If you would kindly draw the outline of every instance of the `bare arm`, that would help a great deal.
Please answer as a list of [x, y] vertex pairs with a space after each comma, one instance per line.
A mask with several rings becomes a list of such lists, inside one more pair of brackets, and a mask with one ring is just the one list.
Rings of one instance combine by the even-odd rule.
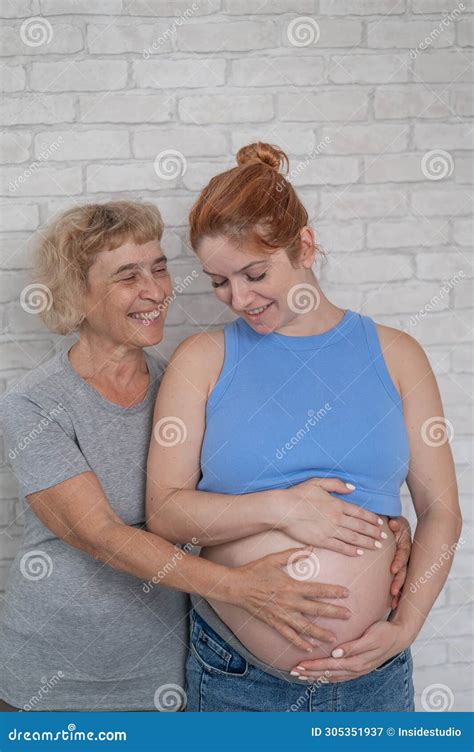
[[159, 575], [160, 585], [239, 606], [273, 626], [290, 641], [302, 649], [311, 650], [311, 645], [301, 635], [324, 641], [330, 640], [332, 635], [328, 630], [322, 629], [310, 621], [311, 616], [328, 615], [337, 618], [347, 618], [351, 614], [347, 609], [324, 602], [317, 602], [314, 598], [341, 598], [347, 595], [346, 589], [336, 585], [317, 583], [296, 582], [286, 574], [285, 567], [291, 554], [302, 549], [295, 549], [265, 557], [256, 562], [232, 569], [180, 551], [169, 542], [154, 534], [125, 524], [114, 512], [103, 491], [96, 475], [92, 472], [84, 472], [47, 489], [31, 494], [27, 498], [33, 510], [46, 527], [65, 542], [85, 552], [105, 564], [149, 582]]
[[[398, 331], [392, 341], [390, 359], [398, 362], [397, 369], [403, 403], [404, 416], [410, 444], [410, 462], [407, 482], [417, 515], [417, 524], [404, 589], [392, 622], [403, 625], [410, 645], [420, 630], [447, 578], [461, 530], [462, 523], [454, 464], [448, 438], [448, 432], [438, 387], [428, 359], [421, 346], [412, 338]], [[427, 571], [431, 572], [429, 578], [425, 577]]]

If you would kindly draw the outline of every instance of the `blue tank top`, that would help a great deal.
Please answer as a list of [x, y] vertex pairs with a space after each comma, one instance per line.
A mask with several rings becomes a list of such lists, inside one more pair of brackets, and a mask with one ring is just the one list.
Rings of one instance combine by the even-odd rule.
[[371, 318], [347, 310], [339, 323], [327, 332], [309, 336], [289, 336], [276, 333], [258, 334], [241, 318], [225, 326], [225, 356], [221, 373], [207, 403], [206, 426], [201, 453], [202, 476], [197, 489], [228, 494], [244, 494], [275, 488], [286, 488], [314, 477], [336, 477], [356, 485], [356, 490], [346, 495], [334, 493], [332, 495], [380, 514], [394, 516], [401, 514], [400, 489], [408, 473], [409, 448], [400, 397], [390, 377], [382, 354], [375, 323]]

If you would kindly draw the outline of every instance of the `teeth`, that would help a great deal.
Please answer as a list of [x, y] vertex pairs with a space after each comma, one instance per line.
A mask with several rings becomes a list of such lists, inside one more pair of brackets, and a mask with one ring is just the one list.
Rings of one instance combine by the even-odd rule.
[[134, 313], [130, 314], [130, 317], [141, 320], [147, 321], [151, 321], [155, 319], [159, 316], [160, 316], [160, 312], [159, 309], [152, 310], [154, 311], [143, 313]]
[[251, 315], [256, 315], [260, 313], [269, 307], [270, 303], [266, 305], [259, 308], [253, 309], [248, 310], [247, 313]]

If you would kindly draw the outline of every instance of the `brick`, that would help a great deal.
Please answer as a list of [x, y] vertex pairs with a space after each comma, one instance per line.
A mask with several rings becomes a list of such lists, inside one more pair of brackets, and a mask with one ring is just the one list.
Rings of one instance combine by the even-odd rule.
[[190, 190], [200, 191], [209, 181], [213, 176], [235, 165], [228, 159], [218, 164], [207, 162], [195, 162], [188, 164], [188, 168], [186, 172], [183, 176], [183, 183], [186, 188]]
[[120, 94], [98, 95], [99, 94], [79, 95], [80, 114], [79, 122], [139, 123], [166, 122], [171, 119], [172, 107], [172, 101], [169, 97], [157, 95], [144, 95], [129, 92]]
[[[31, 369], [42, 363], [46, 357], [51, 357], [51, 345], [46, 341], [42, 342], [38, 340], [34, 341], [23, 341], [17, 340], [15, 341], [0, 343], [0, 359], [3, 364], [8, 363], [9, 368], [24, 368]], [[16, 492], [9, 490], [3, 498], [12, 498], [16, 496]], [[3, 485], [0, 478], [0, 486]], [[9, 483], [12, 482], [10, 477]]]
[[222, 86], [225, 82], [225, 70], [226, 64], [225, 60], [209, 59], [201, 60], [195, 57], [190, 59], [156, 60], [151, 59], [136, 61], [133, 65], [134, 80], [138, 87], [160, 89], [164, 88], [185, 87], [185, 88]]
[[320, 130], [321, 141], [327, 144], [324, 152], [338, 154], [378, 154], [382, 152], [401, 152], [407, 148], [409, 128], [404, 124], [371, 124], [368, 128], [367, 124], [358, 124], [354, 125], [347, 125], [340, 129], [335, 129], [331, 127], [325, 127]]
[[362, 15], [360, 16], [380, 14], [384, 16], [392, 14], [403, 14], [405, 10], [406, 4], [404, 0], [395, 3], [391, 0], [320, 0], [320, 13], [331, 15]]
[[195, 296], [191, 295], [186, 297], [184, 314], [188, 325], [196, 326], [207, 325], [211, 324], [219, 328], [235, 317], [227, 306], [226, 306], [217, 299], [213, 294]]
[[[454, 29], [452, 25], [439, 29], [437, 21], [428, 20], [424, 21], [420, 20], [410, 21], [390, 19], [381, 23], [377, 21], [368, 23], [367, 33], [368, 39], [368, 47], [381, 48], [410, 48], [415, 49], [421, 44], [425, 43], [431, 48], [452, 46], [454, 39]], [[425, 53], [424, 49], [420, 54]], [[430, 41], [426, 42], [427, 37]]]
[[414, 62], [414, 68], [415, 80], [422, 82], [444, 82], [450, 84], [454, 81], [458, 84], [464, 82], [468, 83], [473, 81], [473, 74], [472, 55], [466, 52], [461, 55], [455, 51], [443, 51], [436, 51], [428, 55], [419, 55]]
[[[468, 464], [472, 461], [473, 453], [471, 442], [466, 439], [462, 439], [455, 436], [451, 443], [451, 447], [456, 464]], [[465, 372], [472, 372], [472, 356], [470, 352], [465, 358]], [[471, 348], [467, 345], [462, 346], [458, 345], [457, 351], [459, 351], [463, 348], [466, 353]], [[464, 525], [463, 529], [466, 534], [466, 528]]]
[[222, 156], [228, 152], [227, 139], [223, 132], [208, 128], [188, 126], [180, 128], [173, 128], [171, 134], [168, 129], [163, 131], [157, 129], [140, 131], [135, 128], [132, 134], [133, 144], [133, 154], [138, 158], [155, 158], [158, 153], [167, 149], [174, 149], [180, 151], [186, 158], [198, 156]]
[[472, 277], [472, 265], [470, 265], [466, 256], [461, 252], [453, 248], [449, 254], [442, 257], [441, 261], [436, 254], [425, 253], [419, 254], [415, 257], [417, 275], [420, 279], [429, 279], [442, 280], [451, 280], [454, 286], [462, 285], [466, 284], [466, 280]]
[[252, 0], [224, 0], [224, 11], [230, 15], [257, 14], [267, 14], [271, 13], [273, 15], [281, 13], [289, 12], [293, 14], [317, 13], [318, 9], [318, 5], [317, 0], [272, 0], [271, 8], [265, 3], [257, 4]]
[[90, 160], [124, 159], [130, 157], [129, 136], [128, 131], [123, 130], [50, 131], [38, 133], [34, 141], [34, 151], [36, 158], [43, 153], [48, 154], [48, 159], [53, 161]]
[[104, 192], [111, 192], [135, 190], [157, 190], [165, 188], [169, 189], [176, 184], [176, 180], [162, 180], [154, 170], [154, 161], [150, 160], [143, 162], [138, 161], [117, 165], [91, 165], [86, 168], [86, 181], [87, 191], [91, 193]]
[[[394, 314], [404, 314], [416, 316], [417, 312], [430, 302], [434, 296], [439, 295], [439, 289], [437, 284], [429, 285], [418, 283], [411, 285], [404, 284], [403, 286], [391, 285], [390, 291], [387, 295], [387, 289], [380, 289], [376, 288], [365, 294], [364, 307], [364, 312], [370, 315], [381, 313]], [[433, 303], [435, 310], [443, 310], [448, 308], [449, 304], [449, 296], [446, 296]]]
[[62, 0], [41, 0], [41, 9], [43, 15], [62, 15], [72, 13], [75, 15], [84, 14], [91, 15], [95, 14], [108, 15], [122, 14], [122, 4], [121, 0], [102, 0], [99, 6], [95, 0], [74, 0], [74, 6], [72, 7], [67, 4]]
[[453, 106], [456, 113], [461, 116], [466, 117], [470, 117], [474, 116], [474, 98], [471, 92], [471, 88], [466, 88], [457, 84], [456, 89], [453, 93]]
[[0, 105], [0, 125], [39, 124], [56, 124], [62, 122], [73, 122], [75, 113], [73, 97], [66, 95], [41, 95], [41, 97], [30, 97], [26, 100], [19, 97], [7, 99], [4, 103]]
[[0, 188], [2, 195], [13, 196], [65, 195], [69, 196], [81, 193], [82, 189], [82, 179], [80, 167], [53, 167], [48, 164], [41, 164], [33, 161], [27, 168], [4, 168], [2, 182]]
[[[45, 18], [40, 22], [34, 21], [30, 24], [27, 18], [23, 23], [17, 26], [11, 26], [3, 25], [0, 29], [0, 48], [2, 56], [24, 56], [54, 54], [67, 55], [78, 52], [83, 49], [82, 33], [80, 28], [69, 24], [53, 25]], [[44, 44], [38, 44], [39, 39], [44, 39]], [[27, 43], [32, 40], [35, 44]], [[35, 29], [39, 29], [38, 34]]]
[[163, 218], [165, 225], [171, 225], [175, 227], [182, 226], [187, 227], [188, 216], [193, 202], [193, 200], [187, 196], [182, 196], [168, 197], [160, 197], [157, 203]]
[[456, 183], [472, 183], [474, 174], [474, 164], [472, 155], [463, 155], [455, 158], [455, 169], [454, 174]]
[[426, 180], [421, 168], [423, 154], [405, 153], [395, 155], [387, 154], [381, 154], [376, 157], [364, 157], [364, 169], [363, 173], [365, 182], [370, 183], [403, 182], [418, 182]]
[[10, 0], [1, 0], [0, 5], [0, 17], [5, 18], [13, 18], [13, 19], [33, 16], [39, 12], [38, 0], [17, 0], [13, 5]]
[[137, 23], [129, 24], [88, 24], [87, 29], [87, 47], [90, 54], [121, 54], [126, 53], [151, 54], [162, 54], [171, 50], [171, 38], [175, 33], [169, 23], [164, 22], [159, 24], [141, 24]]
[[34, 334], [38, 333], [47, 334], [48, 330], [38, 315], [26, 313], [19, 303], [12, 303], [7, 306], [6, 311], [6, 327], [5, 332], [14, 336], [18, 334]]
[[469, 123], [461, 124], [434, 124], [430, 123], [428, 124], [415, 124], [414, 133], [414, 144], [416, 148], [423, 149], [472, 149], [474, 145], [472, 133], [472, 127]]
[[448, 653], [447, 645], [440, 642], [428, 642], [417, 640], [415, 644], [412, 647], [413, 660], [417, 668], [421, 667], [435, 666], [447, 663]]
[[[129, 14], [132, 16], [154, 16], [152, 17], [169, 16], [175, 18], [177, 15], [176, 0], [153, 0], [152, 4], [147, 0], [135, 0], [126, 4], [122, 11], [123, 15]], [[183, 18], [188, 19], [197, 16], [214, 14], [215, 12], [220, 10], [220, 0], [199, 0], [199, 2], [189, 2], [183, 10], [181, 14]], [[185, 16], [185, 11], [189, 11]]]
[[65, 65], [64, 61], [33, 63], [31, 69], [31, 87], [38, 90], [51, 92], [72, 91], [109, 91], [124, 88], [127, 78], [127, 62], [118, 60], [113, 61], [93, 59], [89, 60], [75, 61], [73, 65]]
[[323, 191], [321, 198], [320, 214], [321, 218], [332, 217], [345, 220], [353, 218], [366, 217], [376, 217], [405, 216], [407, 212], [407, 195], [402, 191], [396, 191], [390, 190], [378, 191], [368, 188], [364, 188], [356, 191], [355, 187], [350, 190], [337, 192]]
[[449, 92], [437, 92], [435, 88], [429, 91], [418, 84], [408, 84], [402, 88], [386, 85], [376, 90], [374, 101], [374, 111], [376, 119], [431, 118], [445, 118], [450, 116], [449, 97]]
[[0, 269], [21, 269], [30, 268], [32, 263], [32, 238], [31, 234], [17, 232], [13, 233], [5, 233], [0, 236]]
[[328, 280], [345, 284], [355, 284], [373, 281], [380, 282], [388, 281], [392, 283], [398, 280], [408, 279], [413, 276], [410, 260], [407, 256], [383, 254], [372, 255], [358, 254], [357, 255], [344, 257], [344, 261], [336, 268], [328, 264]]
[[387, 84], [393, 82], [408, 82], [408, 68], [406, 60], [401, 55], [391, 54], [350, 54], [346, 55], [332, 55], [329, 65], [328, 78], [332, 83], [347, 84], [359, 83], [363, 84], [378, 83]]
[[0, 302], [3, 303], [19, 300], [21, 292], [28, 283], [29, 285], [29, 275], [25, 272], [8, 272], [4, 271], [0, 276]]
[[[451, 9], [451, 5], [447, 5], [445, 0], [411, 0], [411, 8], [414, 13], [446, 13], [446, 11]], [[472, 0], [463, 0], [464, 7], [467, 8], [472, 5]], [[453, 3], [453, 9], [455, 7]]]
[[419, 213], [425, 216], [455, 215], [471, 215], [473, 200], [467, 191], [451, 189], [451, 190], [430, 190], [412, 192], [412, 206], [415, 214]]
[[306, 21], [304, 16], [302, 19], [288, 18], [281, 23], [283, 44], [288, 47], [295, 47], [300, 50], [298, 43], [312, 41], [302, 49], [323, 49], [327, 48], [356, 47], [362, 43], [362, 24], [359, 20], [351, 19], [327, 19], [319, 16], [317, 20], [317, 28]]
[[457, 34], [457, 44], [462, 47], [472, 47], [473, 45], [474, 30], [473, 25], [473, 18], [464, 18], [456, 22], [458, 23], [456, 24]]
[[279, 115], [281, 121], [310, 121], [317, 124], [332, 121], [349, 121], [366, 120], [368, 112], [368, 104], [367, 91], [362, 89], [348, 88], [339, 87], [339, 88], [314, 93], [306, 90], [303, 94], [295, 93], [284, 94], [278, 97]]
[[[420, 321], [416, 326], [416, 337], [422, 345], [427, 347], [433, 344], [450, 344], [451, 346], [458, 342], [470, 341], [470, 334], [469, 327], [463, 322], [459, 316], [455, 316], [449, 312], [434, 312]], [[466, 400], [464, 395], [464, 405]]]
[[0, 215], [2, 219], [2, 228], [3, 232], [8, 232], [34, 230], [38, 227], [39, 219], [39, 213], [38, 206], [34, 204], [23, 204], [14, 200], [0, 203]]
[[292, 165], [289, 175], [291, 181], [295, 186], [314, 185], [337, 185], [357, 182], [359, 175], [359, 163], [357, 159], [353, 157], [332, 157], [318, 156], [314, 159], [306, 159]]
[[182, 122], [198, 123], [213, 123], [254, 122], [264, 122], [271, 119], [273, 115], [273, 108], [272, 99], [269, 95], [235, 96], [213, 95], [215, 96], [187, 97], [182, 97], [179, 104], [179, 114]]
[[324, 80], [325, 58], [311, 54], [292, 59], [288, 57], [249, 57], [232, 61], [231, 83], [237, 86], [245, 87], [278, 86], [315, 86], [318, 82]]
[[448, 242], [447, 237], [447, 226], [445, 220], [416, 218], [398, 222], [386, 221], [381, 221], [369, 224], [367, 231], [367, 248], [397, 248], [441, 245]]
[[[364, 235], [362, 223], [352, 222], [343, 223], [337, 223], [332, 224], [322, 223], [317, 223], [316, 228], [316, 240], [319, 245], [335, 253], [343, 252], [343, 253], [362, 250], [364, 246]], [[329, 266], [335, 266], [342, 263], [344, 265], [346, 260], [344, 256], [341, 262], [331, 255], [329, 259]]]
[[220, 52], [231, 51], [236, 52], [263, 49], [277, 46], [277, 30], [274, 22], [232, 21], [223, 23], [192, 23], [184, 24], [177, 30], [177, 48], [183, 52]]
[[3, 65], [0, 69], [0, 89], [7, 93], [20, 91], [25, 88], [26, 78], [25, 69], [19, 65]]
[[458, 220], [455, 222], [453, 235], [454, 241], [458, 244], [462, 246], [470, 246], [473, 244], [474, 236], [474, 229], [472, 219], [468, 219], [464, 220]]
[[19, 163], [24, 162], [29, 159], [32, 139], [32, 134], [25, 131], [16, 131], [15, 133], [11, 132], [4, 132], [0, 133], [0, 162], [5, 163]]

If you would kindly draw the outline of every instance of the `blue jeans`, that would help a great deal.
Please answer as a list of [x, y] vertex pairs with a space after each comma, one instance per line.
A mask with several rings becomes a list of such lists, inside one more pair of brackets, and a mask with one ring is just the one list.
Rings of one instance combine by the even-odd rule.
[[187, 712], [371, 712], [414, 712], [414, 691], [412, 679], [413, 663], [409, 647], [367, 675], [348, 681], [330, 684], [300, 682], [296, 683], [277, 678], [250, 664], [211, 628], [194, 610], [191, 615], [191, 646], [186, 665], [187, 693]]

